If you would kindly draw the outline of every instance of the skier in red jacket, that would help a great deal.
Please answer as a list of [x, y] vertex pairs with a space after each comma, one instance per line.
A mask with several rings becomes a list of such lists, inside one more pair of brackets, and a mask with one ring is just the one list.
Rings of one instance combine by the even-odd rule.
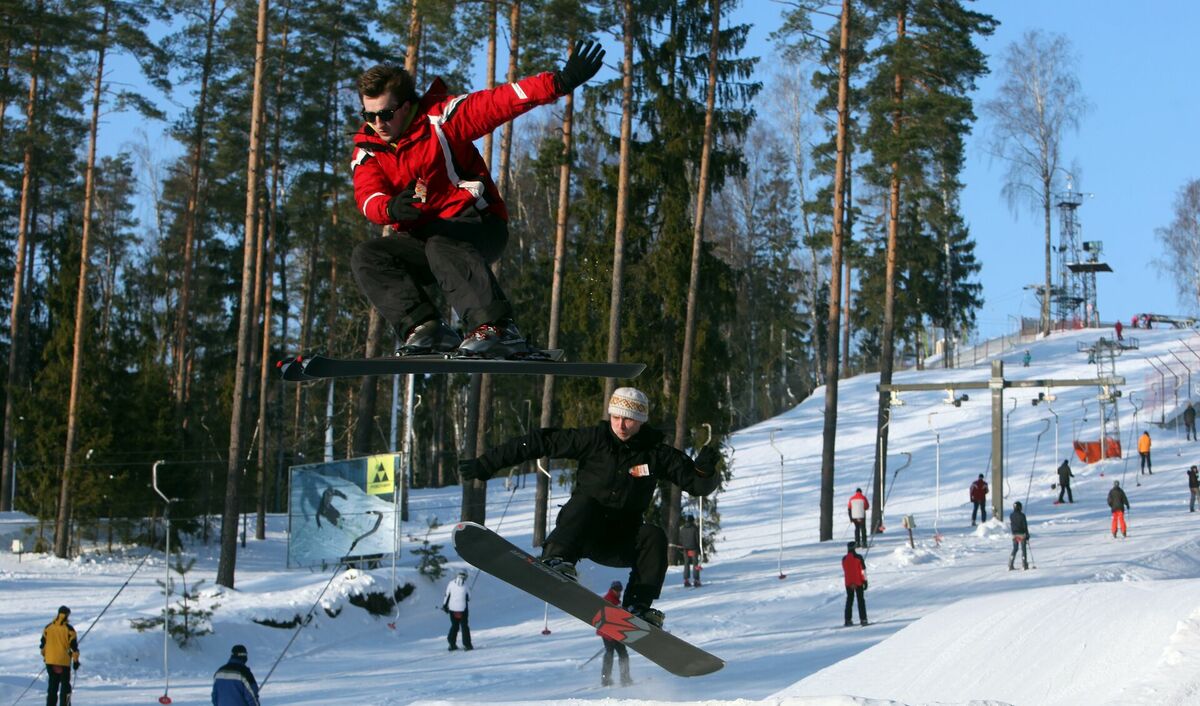
[[[357, 207], [369, 221], [387, 227], [384, 236], [361, 243], [353, 250], [351, 266], [360, 289], [401, 338], [400, 355], [456, 351], [457, 355], [495, 358], [527, 356], [532, 350], [513, 322], [512, 309], [488, 265], [498, 259], [508, 239], [507, 209], [474, 142], [517, 116], [572, 92], [598, 72], [605, 54], [597, 43], [578, 43], [560, 71], [543, 73], [491, 89], [460, 95], [451, 95], [437, 78], [423, 96], [417, 95], [412, 77], [400, 66], [377, 65], [357, 79], [364, 123], [356, 135], [351, 166]], [[433, 295], [440, 289], [469, 332], [464, 340], [443, 321]]]
[[847, 507], [849, 517], [854, 526], [855, 532], [855, 541], [857, 546], [865, 548], [867, 545], [867, 533], [865, 524], [866, 518], [866, 512], [869, 508], [869, 503], [861, 488], [856, 488], [855, 494], [849, 499]]
[[983, 474], [979, 474], [977, 480], [970, 485], [969, 493], [970, 499], [973, 505], [971, 526], [976, 526], [976, 512], [978, 512], [980, 522], [987, 522], [987, 517], [985, 503], [989, 488]]
[[[612, 686], [612, 666], [614, 653], [616, 654], [619, 664], [621, 686], [628, 686], [632, 684], [630, 673], [628, 652], [624, 643], [602, 636], [605, 652], [602, 664], [602, 686]], [[609, 591], [605, 594], [604, 599], [614, 605], [620, 605], [623, 586], [619, 580], [611, 583]]]
[[864, 593], [867, 587], [865, 560], [855, 552], [856, 546], [855, 542], [849, 542], [847, 546], [848, 551], [842, 560], [846, 591], [845, 618], [844, 626], [848, 627], [852, 626], [852, 608], [856, 596], [858, 603], [858, 612], [861, 626], [868, 625]]

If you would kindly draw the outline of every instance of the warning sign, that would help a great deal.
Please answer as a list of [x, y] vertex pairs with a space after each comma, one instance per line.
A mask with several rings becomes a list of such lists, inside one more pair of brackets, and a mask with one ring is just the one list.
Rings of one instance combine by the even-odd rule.
[[366, 480], [366, 490], [369, 495], [380, 495], [393, 493], [395, 486], [395, 470], [398, 454], [384, 454], [367, 457]]

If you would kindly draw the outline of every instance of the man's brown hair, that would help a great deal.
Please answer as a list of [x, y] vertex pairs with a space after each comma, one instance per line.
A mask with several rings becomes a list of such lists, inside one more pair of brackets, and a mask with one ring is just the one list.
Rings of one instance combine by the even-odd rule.
[[391, 94], [400, 105], [407, 101], [417, 101], [418, 97], [416, 93], [414, 80], [406, 70], [399, 66], [387, 64], [381, 64], [372, 67], [359, 76], [357, 84], [360, 97], [375, 98], [382, 95], [386, 92]]

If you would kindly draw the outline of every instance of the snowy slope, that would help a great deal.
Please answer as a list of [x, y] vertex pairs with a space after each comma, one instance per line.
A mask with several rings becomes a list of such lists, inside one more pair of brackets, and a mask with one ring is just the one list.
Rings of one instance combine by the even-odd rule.
[[[391, 589], [390, 567], [336, 578], [323, 601], [337, 617], [318, 611], [264, 688], [264, 703], [317, 704], [497, 703], [619, 699], [629, 703], [755, 700], [810, 705], [884, 703], [1200, 703], [1200, 567], [1184, 473], [1197, 454], [1169, 425], [1188, 397], [1185, 382], [1166, 375], [1165, 395], [1146, 355], [1170, 359], [1185, 331], [1135, 331], [1143, 346], [1118, 360], [1117, 373], [1127, 378], [1121, 410], [1122, 444], [1130, 444], [1132, 399], [1144, 405], [1136, 420], [1154, 436], [1155, 475], [1137, 478], [1136, 458], [1086, 466], [1074, 461], [1076, 504], [1053, 506], [1056, 465], [1069, 455], [1072, 438], [1097, 439], [1095, 389], [1055, 389], [1058, 441], [1048, 408], [1029, 404], [1038, 390], [1010, 390], [1006, 501], [1026, 500], [1037, 570], [1007, 572], [1008, 534], [998, 522], [971, 528], [966, 486], [980, 473], [988, 473], [990, 407], [982, 390], [958, 408], [941, 403], [945, 392], [906, 393], [891, 422], [887, 530], [868, 553], [870, 627], [843, 629], [840, 561], [850, 529], [841, 509], [856, 486], [868, 489], [874, 452], [877, 375], [860, 376], [841, 382], [834, 543], [817, 542], [823, 391], [781, 416], [737, 433], [729, 440], [733, 477], [718, 499], [723, 531], [701, 589], [685, 589], [673, 568], [660, 603], [671, 630], [728, 661], [721, 673], [690, 680], [674, 678], [634, 655], [632, 688], [600, 690], [597, 638], [589, 628], [484, 575], [474, 576], [471, 622], [476, 651], [446, 653], [446, 618], [439, 610], [443, 587], [414, 574], [412, 556], [402, 558], [399, 577], [417, 588], [401, 605], [396, 630], [345, 601], [352, 588]], [[261, 682], [292, 633], [256, 625], [251, 618], [283, 619], [305, 612], [329, 579], [329, 572], [285, 571], [285, 518], [272, 518], [266, 542], [252, 541], [239, 555], [236, 591], [223, 593], [213, 621], [217, 632], [185, 650], [170, 646], [170, 694], [176, 703], [207, 703], [212, 674], [236, 641], [244, 643]], [[12, 703], [38, 672], [37, 635], [61, 602], [70, 605], [81, 634], [136, 567], [142, 553], [112, 558], [99, 554], [70, 562], [4, 553], [0, 562], [0, 700]], [[164, 571], [161, 555], [152, 555], [83, 644], [76, 703], [146, 704], [164, 692], [161, 633], [135, 633], [128, 619], [155, 614], [163, 602], [154, 582]], [[1057, 335], [1030, 345], [1032, 365], [1022, 369], [1018, 350], [1005, 358], [1009, 378], [1091, 378], [1097, 371], [1075, 347], [1100, 335], [1096, 331]], [[533, 485], [510, 492], [496, 479], [489, 486], [488, 524], [524, 547], [532, 535]], [[458, 506], [457, 488], [415, 492], [406, 534], [424, 534], [426, 518], [437, 516], [444, 525], [430, 536], [446, 546]], [[1132, 504], [1129, 539], [1112, 540], [1104, 498], [1113, 479], [1123, 480]], [[987, 380], [983, 363], [973, 369], [905, 371], [895, 381]], [[205, 578], [210, 591], [216, 568], [216, 548], [190, 544], [187, 553], [200, 559], [190, 578]], [[583, 562], [582, 580], [598, 592], [624, 573]], [[905, 513], [916, 518], [916, 549], [910, 549], [899, 523]], [[41, 681], [20, 702], [34, 704], [45, 690]], [[452, 570], [462, 566], [447, 547]], [[567, 490], [554, 486], [555, 503]]]

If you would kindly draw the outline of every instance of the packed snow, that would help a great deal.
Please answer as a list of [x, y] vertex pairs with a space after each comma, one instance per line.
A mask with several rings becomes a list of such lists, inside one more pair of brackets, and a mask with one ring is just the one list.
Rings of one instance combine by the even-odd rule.
[[[393, 590], [391, 564], [371, 570], [286, 569], [287, 517], [271, 516], [266, 541], [251, 540], [238, 553], [236, 591], [214, 587], [218, 547], [189, 539], [183, 555], [198, 560], [187, 581], [203, 580], [204, 605], [216, 604], [212, 633], [183, 648], [168, 644], [166, 674], [162, 631], [136, 632], [129, 621], [161, 612], [162, 552], [92, 548], [74, 560], [6, 551], [32, 519], [16, 513], [0, 516], [0, 701], [33, 704], [46, 698], [37, 640], [62, 603], [83, 639], [74, 703], [148, 704], [167, 693], [175, 704], [208, 704], [213, 675], [236, 642], [248, 646], [249, 664], [261, 683], [296, 631], [253, 621], [289, 622], [305, 614], [332, 577], [320, 606], [263, 687], [263, 704], [630, 703], [909, 704], [1200, 704], [1200, 535], [1191, 534], [1200, 514], [1189, 513], [1186, 471], [1200, 451], [1175, 426], [1192, 382], [1169, 352], [1191, 361], [1181, 340], [1200, 351], [1200, 339], [1186, 330], [1125, 330], [1142, 344], [1117, 358], [1116, 374], [1126, 377], [1119, 406], [1120, 437], [1127, 457], [1086, 465], [1071, 454], [1071, 442], [1099, 440], [1095, 387], [1006, 390], [1007, 433], [1005, 507], [1025, 502], [1035, 569], [1008, 571], [1008, 527], [995, 519], [972, 528], [967, 487], [982, 472], [990, 483], [990, 392], [974, 389], [959, 408], [945, 403], [946, 390], [903, 394], [891, 422], [885, 531], [867, 552], [869, 626], [844, 628], [841, 559], [852, 533], [843, 508], [857, 486], [871, 494], [878, 375], [864, 375], [841, 381], [833, 542], [818, 542], [823, 390], [778, 417], [735, 433], [725, 443], [733, 477], [718, 496], [721, 530], [699, 588], [684, 588], [679, 567], [672, 568], [659, 603], [671, 632], [725, 659], [725, 669], [692, 680], [672, 676], [632, 653], [632, 687], [600, 688], [600, 641], [591, 628], [482, 573], [470, 571], [473, 651], [447, 652], [448, 619], [440, 610], [445, 584], [463, 564], [454, 554], [449, 536], [459, 508], [458, 488], [413, 491], [396, 582], [415, 587], [393, 616], [376, 617], [349, 602], [352, 593]], [[1091, 330], [1052, 336], [1003, 353], [1007, 379], [1094, 378], [1098, 371], [1078, 348], [1112, 332]], [[534, 482], [492, 480], [486, 523], [522, 547], [532, 543]], [[416, 573], [412, 550], [433, 517], [442, 524], [429, 535], [449, 559], [447, 576], [435, 583]], [[969, 368], [898, 372], [895, 383], [987, 380], [988, 360]], [[1130, 499], [1129, 538], [1112, 538], [1105, 495], [1120, 480]], [[1055, 468], [1069, 456], [1074, 473], [1074, 504], [1055, 505]], [[624, 572], [582, 562], [582, 583], [600, 593]], [[1140, 475], [1133, 441], [1143, 429], [1153, 436], [1154, 475]], [[915, 520], [913, 548], [900, 521], [908, 514]], [[1057, 397], [1051, 404], [1030, 404], [1040, 391]], [[568, 489], [555, 483], [552, 504], [562, 503]], [[93, 622], [128, 579], [128, 585], [98, 621]]]

